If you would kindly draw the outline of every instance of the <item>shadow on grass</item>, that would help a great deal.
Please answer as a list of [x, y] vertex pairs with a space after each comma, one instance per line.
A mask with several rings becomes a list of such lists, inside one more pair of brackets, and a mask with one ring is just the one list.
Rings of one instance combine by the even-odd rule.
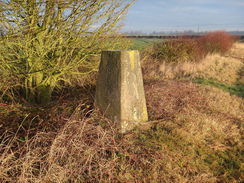
[[196, 78], [193, 82], [200, 84], [209, 85], [209, 86], [213, 86], [222, 90], [228, 92], [232, 95], [235, 95], [240, 97], [244, 97], [244, 85], [242, 84], [237, 84], [233, 85], [225, 83], [220, 82], [215, 80], [210, 79], [198, 78], [197, 80]]
[[[26, 136], [31, 137], [36, 136], [36, 133], [44, 131], [49, 132], [57, 131], [62, 128], [69, 118], [73, 113], [79, 104], [83, 104], [80, 108], [81, 113], [82, 117], [89, 117], [94, 108], [95, 85], [87, 85], [85, 86], [81, 86], [67, 87], [62, 89], [58, 91], [54, 91], [51, 102], [45, 105], [38, 105], [30, 103], [21, 98], [18, 102], [9, 103], [4, 101], [2, 103], [0, 102], [0, 135], [8, 132], [12, 132], [17, 134], [15, 135], [24, 140]], [[0, 136], [0, 143], [2, 137]]]

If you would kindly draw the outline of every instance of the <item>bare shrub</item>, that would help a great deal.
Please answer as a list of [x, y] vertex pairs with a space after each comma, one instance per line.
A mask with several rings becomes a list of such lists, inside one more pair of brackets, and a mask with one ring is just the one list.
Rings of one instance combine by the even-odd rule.
[[199, 41], [200, 41], [201, 46], [202, 46], [206, 53], [218, 53], [223, 54], [230, 50], [233, 45], [233, 44], [235, 40], [234, 36], [231, 35], [224, 31], [215, 31], [217, 32], [213, 32], [207, 33], [208, 34], [202, 36]]

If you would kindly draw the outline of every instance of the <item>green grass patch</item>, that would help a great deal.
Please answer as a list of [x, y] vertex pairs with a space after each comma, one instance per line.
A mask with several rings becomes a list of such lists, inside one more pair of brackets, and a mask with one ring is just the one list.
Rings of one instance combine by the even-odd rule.
[[242, 97], [244, 97], [244, 85], [239, 84], [233, 85], [225, 83], [220, 82], [215, 80], [210, 79], [198, 78], [199, 79], [195, 79], [193, 82], [200, 84], [209, 85], [209, 86], [213, 86], [222, 90], [230, 93], [230, 94]]
[[132, 46], [131, 44], [130, 49], [142, 50], [154, 44], [154, 43], [158, 43], [163, 41], [163, 39], [155, 39], [157, 38], [153, 39], [139, 38], [130, 39], [132, 40]]

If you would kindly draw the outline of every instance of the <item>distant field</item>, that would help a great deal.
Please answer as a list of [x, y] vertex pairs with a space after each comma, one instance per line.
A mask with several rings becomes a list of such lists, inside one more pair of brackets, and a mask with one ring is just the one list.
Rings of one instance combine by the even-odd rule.
[[144, 38], [132, 38], [134, 39], [130, 39], [132, 40], [132, 44], [130, 48], [130, 49], [134, 49], [141, 50], [147, 47], [159, 42], [164, 41], [164, 39], [160, 39], [154, 38], [156, 39]]
[[[130, 49], [134, 49], [141, 50], [156, 43], [167, 40], [168, 39], [175, 39], [175, 37], [174, 36], [162, 38], [157, 37], [153, 38], [147, 38], [147, 36], [143, 37], [137, 38], [133, 38], [129, 37], [130, 40], [132, 40], [132, 46], [131, 44]], [[240, 36], [240, 38], [239, 42], [243, 42], [244, 44], [244, 36]], [[194, 38], [193, 36], [189, 38]]]

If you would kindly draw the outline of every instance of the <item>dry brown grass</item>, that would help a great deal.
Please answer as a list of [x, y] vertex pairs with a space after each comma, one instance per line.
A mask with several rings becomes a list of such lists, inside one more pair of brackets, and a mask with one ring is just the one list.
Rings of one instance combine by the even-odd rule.
[[[239, 143], [240, 146], [243, 129], [241, 129], [241, 125], [244, 121], [244, 99], [237, 97], [231, 95], [218, 89], [207, 86], [201, 86], [189, 82], [171, 81], [166, 82], [158, 83], [146, 85], [146, 93], [148, 97], [148, 109], [151, 120], [171, 120], [170, 125], [174, 124], [173, 130], [182, 135], [190, 141], [194, 141], [195, 143], [204, 141], [214, 148], [228, 148], [229, 142], [234, 143]], [[219, 136], [217, 138], [213, 136]]]
[[[145, 62], [143, 66], [144, 74], [144, 79], [152, 79], [150, 78], [157, 79], [159, 78], [164, 79], [170, 79], [189, 78], [193, 79], [194, 78], [200, 78], [213, 79], [218, 81], [227, 83], [232, 84], [238, 83], [243, 84], [244, 82], [244, 75], [241, 71], [244, 67], [244, 63], [241, 59], [237, 58], [221, 56], [217, 54], [209, 55], [200, 62], [198, 63], [185, 62], [181, 63], [165, 63], [167, 62], [161, 63], [156, 60], [149, 59]], [[235, 48], [234, 49], [236, 52], [241, 53], [241, 51]], [[240, 46], [237, 47], [240, 48]], [[236, 44], [239, 45], [241, 44]]]
[[241, 58], [243, 61], [244, 57], [244, 43], [235, 43], [230, 52], [230, 56], [236, 57], [237, 58]]
[[233, 84], [238, 83], [240, 79], [240, 70], [244, 67], [244, 63], [243, 63], [238, 59], [220, 56], [218, 55], [210, 55], [212, 56], [208, 56], [201, 62], [203, 63], [197, 67], [200, 69], [195, 71], [197, 72], [192, 73], [192, 77], [197, 78], [207, 78], [216, 80], [222, 82]]
[[[244, 122], [244, 104], [242, 98], [232, 96], [217, 89], [197, 85], [189, 82], [169, 81], [165, 82], [159, 81], [147, 81], [145, 84], [149, 113], [151, 120], [158, 119], [157, 125], [146, 131], [137, 130], [124, 136], [118, 135], [116, 125], [103, 117], [97, 112], [89, 113], [84, 105], [78, 105], [74, 113], [60, 113], [66, 110], [67, 104], [58, 110], [60, 116], [52, 117], [53, 123], [60, 124], [50, 129], [42, 128], [21, 142], [18, 131], [14, 134], [6, 132], [1, 138], [0, 149], [0, 182], [14, 182], [23, 183], [36, 182], [43, 183], [52, 182], [56, 183], [75, 182], [169, 182], [189, 182], [193, 183], [218, 182], [237, 182], [242, 179], [238, 169], [225, 168], [222, 161], [230, 161], [228, 153], [234, 148], [241, 149], [242, 145], [241, 139], [243, 130], [240, 124]], [[237, 153], [234, 158], [240, 161]], [[19, 131], [24, 127], [20, 124]], [[224, 153], [223, 159], [219, 153]], [[69, 114], [70, 117], [63, 118]], [[50, 114], [45, 110], [46, 115]]]

